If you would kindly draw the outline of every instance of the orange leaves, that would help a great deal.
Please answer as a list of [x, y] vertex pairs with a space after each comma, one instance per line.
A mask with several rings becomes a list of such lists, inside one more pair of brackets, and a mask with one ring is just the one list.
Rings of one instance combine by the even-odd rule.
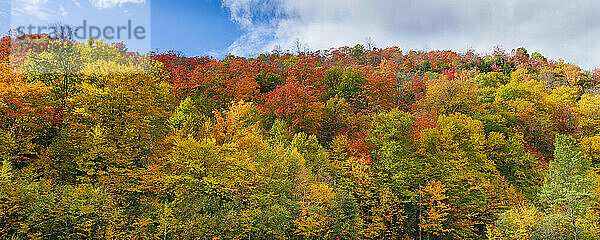
[[59, 122], [61, 118], [58, 110], [51, 106], [48, 97], [50, 88], [40, 83], [26, 83], [21, 74], [13, 73], [9, 68], [0, 67], [0, 112], [2, 116], [0, 116], [0, 125], [9, 123], [13, 121], [17, 118], [22, 118], [32, 120], [36, 119], [41, 124], [48, 122], [54, 124]]
[[169, 79], [164, 79], [174, 87], [176, 96], [182, 98], [190, 94], [199, 83], [193, 78], [191, 73], [200, 66], [212, 60], [208, 58], [188, 57], [183, 56], [182, 54], [174, 51], [170, 51], [166, 53], [155, 55], [153, 59], [162, 63], [163, 63], [165, 69], [169, 74]]
[[392, 61], [383, 60], [376, 71], [368, 72], [369, 75], [365, 87], [368, 99], [371, 101], [375, 108], [379, 108], [383, 110], [388, 110], [398, 105], [397, 104], [396, 100], [399, 94], [396, 85], [396, 75], [398, 68]]
[[264, 146], [261, 138], [259, 132], [258, 124], [260, 120], [254, 104], [250, 102], [239, 101], [238, 103], [233, 102], [230, 107], [230, 110], [222, 112], [215, 112], [215, 125], [209, 126], [212, 130], [211, 137], [215, 139], [220, 143], [224, 142], [237, 144], [241, 148], [248, 150], [255, 150]]
[[305, 57], [301, 57], [291, 68], [286, 71], [287, 79], [286, 83], [295, 83], [313, 87], [319, 90], [323, 87], [323, 80], [325, 76], [325, 69], [317, 63], [316, 59], [312, 58]]
[[451, 231], [451, 229], [447, 229], [448, 222], [448, 215], [450, 210], [450, 206], [448, 203], [448, 198], [446, 194], [447, 187], [439, 181], [433, 180], [419, 192], [421, 193], [423, 199], [421, 205], [423, 208], [423, 221], [419, 225], [424, 231], [433, 233], [433, 235], [439, 236]]
[[301, 214], [298, 218], [293, 221], [296, 226], [295, 233], [308, 239], [324, 239], [328, 237], [328, 232], [330, 228], [329, 224], [330, 220], [325, 212], [312, 212], [310, 207], [303, 204], [301, 210]]
[[285, 120], [291, 123], [291, 127], [296, 131], [305, 131], [309, 133], [318, 133], [320, 125], [319, 123], [322, 117], [322, 104], [318, 100], [320, 93], [311, 86], [304, 86], [297, 83], [289, 83], [285, 85], [278, 87], [267, 95], [261, 110], [266, 114]]
[[421, 131], [425, 129], [432, 128], [436, 128], [437, 126], [437, 113], [433, 111], [428, 111], [424, 109], [415, 114], [416, 119], [413, 125], [414, 131], [414, 138], [418, 140], [418, 138], [420, 138]]
[[229, 57], [219, 61], [211, 60], [206, 64], [195, 69], [191, 74], [191, 79], [197, 82], [196, 89], [197, 93], [201, 93], [209, 97], [220, 104], [224, 105], [232, 101], [236, 102], [241, 100], [248, 101], [256, 100], [262, 98], [259, 94], [261, 87], [257, 81], [259, 73], [274, 71], [270, 67], [257, 61], [249, 61], [248, 59], [236, 57]]

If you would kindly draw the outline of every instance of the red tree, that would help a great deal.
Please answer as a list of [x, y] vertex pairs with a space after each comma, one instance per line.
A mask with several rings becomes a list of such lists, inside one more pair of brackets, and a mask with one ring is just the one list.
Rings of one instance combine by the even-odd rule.
[[303, 131], [314, 134], [318, 133], [319, 126], [322, 116], [322, 103], [318, 102], [320, 93], [311, 86], [305, 86], [292, 82], [278, 87], [267, 95], [261, 109], [264, 113], [286, 121], [291, 124], [292, 129], [295, 131]]

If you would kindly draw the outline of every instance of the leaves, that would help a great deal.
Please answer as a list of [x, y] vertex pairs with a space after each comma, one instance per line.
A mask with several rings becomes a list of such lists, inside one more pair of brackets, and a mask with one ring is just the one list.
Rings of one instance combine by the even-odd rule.
[[0, 238], [51, 239], [412, 239], [509, 239], [594, 238], [598, 233], [598, 189], [596, 172], [600, 159], [598, 133], [600, 100], [595, 92], [598, 74], [519, 49], [508, 54], [498, 49], [488, 56], [448, 51], [402, 51], [397, 48], [378, 49], [360, 45], [294, 55], [280, 51], [251, 58], [229, 55], [225, 58], [189, 57], [174, 51], [144, 54], [128, 53], [124, 45], [91, 40], [84, 44], [37, 35], [20, 38], [4, 37], [0, 45]]

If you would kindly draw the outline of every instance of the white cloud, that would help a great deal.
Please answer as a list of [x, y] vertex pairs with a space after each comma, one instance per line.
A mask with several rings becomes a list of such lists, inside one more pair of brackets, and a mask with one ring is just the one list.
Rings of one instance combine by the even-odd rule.
[[68, 14], [68, 13], [62, 5], [59, 6], [60, 13], [63, 18], [66, 18]]
[[77, 6], [79, 8], [81, 8], [81, 4], [76, 0], [72, 0], [73, 4]]
[[290, 48], [295, 39], [308, 44], [313, 49], [328, 49], [332, 47], [362, 43], [366, 37], [372, 37], [378, 47], [397, 46], [403, 49], [451, 49], [457, 51], [473, 49], [482, 53], [492, 52], [496, 45], [508, 50], [523, 46], [532, 52], [536, 51], [554, 59], [561, 58], [589, 69], [600, 65], [600, 44], [596, 44], [600, 36], [600, 1], [525, 0], [515, 1], [481, 0], [477, 1], [463, 0], [448, 1], [442, 0], [326, 0], [272, 0], [268, 1], [250, 0], [222, 0], [223, 6], [230, 11], [232, 21], [240, 25], [246, 33], [231, 45], [228, 50], [234, 54], [251, 55], [272, 50], [275, 46], [280, 45], [284, 48]]
[[21, 15], [28, 15], [37, 18], [38, 20], [47, 21], [51, 20], [53, 17], [53, 11], [48, 8], [44, 6], [49, 0], [18, 0], [14, 2], [16, 6], [11, 6], [12, 14]]
[[247, 27], [252, 25], [252, 17], [250, 7], [257, 5], [257, 1], [249, 0], [223, 0], [223, 6], [230, 8], [231, 19], [242, 26]]
[[140, 4], [145, 4], [146, 0], [89, 0], [92, 5], [100, 9], [113, 8], [118, 6], [119, 7], [127, 3]]
[[33, 5], [37, 5], [41, 4], [46, 3], [49, 1], [47, 0], [17, 0], [17, 2], [27, 3], [28, 4]]
[[8, 17], [10, 13], [10, 0], [0, 0], [0, 17]]

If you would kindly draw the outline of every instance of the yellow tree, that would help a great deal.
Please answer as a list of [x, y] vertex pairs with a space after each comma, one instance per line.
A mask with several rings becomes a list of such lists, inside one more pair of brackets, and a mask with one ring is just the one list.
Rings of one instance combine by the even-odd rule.
[[419, 225], [425, 232], [428, 232], [435, 236], [443, 236], [451, 231], [448, 227], [447, 219], [450, 209], [448, 202], [448, 198], [445, 194], [447, 189], [440, 181], [432, 180], [420, 191], [423, 201], [420, 206], [422, 208], [423, 212], [422, 216], [423, 220]]
[[433, 110], [440, 114], [448, 114], [457, 112], [466, 113], [471, 113], [477, 109], [477, 97], [479, 93], [479, 90], [474, 80], [467, 77], [461, 77], [457, 78], [444, 75], [437, 79], [432, 79], [427, 82], [427, 91], [425, 96], [422, 100], [423, 107], [427, 109]]
[[475, 238], [484, 234], [484, 225], [494, 220], [496, 214], [511, 204], [510, 199], [504, 199], [514, 193], [510, 187], [493, 187], [497, 185], [508, 186], [500, 176], [493, 161], [488, 158], [485, 152], [486, 136], [484, 132], [482, 123], [460, 113], [446, 116], [440, 116], [438, 122], [439, 128], [425, 129], [422, 133], [419, 145], [420, 149], [418, 153], [424, 160], [424, 165], [428, 166], [425, 173], [427, 177], [439, 180], [447, 189], [445, 194], [450, 205], [446, 226], [448, 231], [447, 235], [456, 238]]

